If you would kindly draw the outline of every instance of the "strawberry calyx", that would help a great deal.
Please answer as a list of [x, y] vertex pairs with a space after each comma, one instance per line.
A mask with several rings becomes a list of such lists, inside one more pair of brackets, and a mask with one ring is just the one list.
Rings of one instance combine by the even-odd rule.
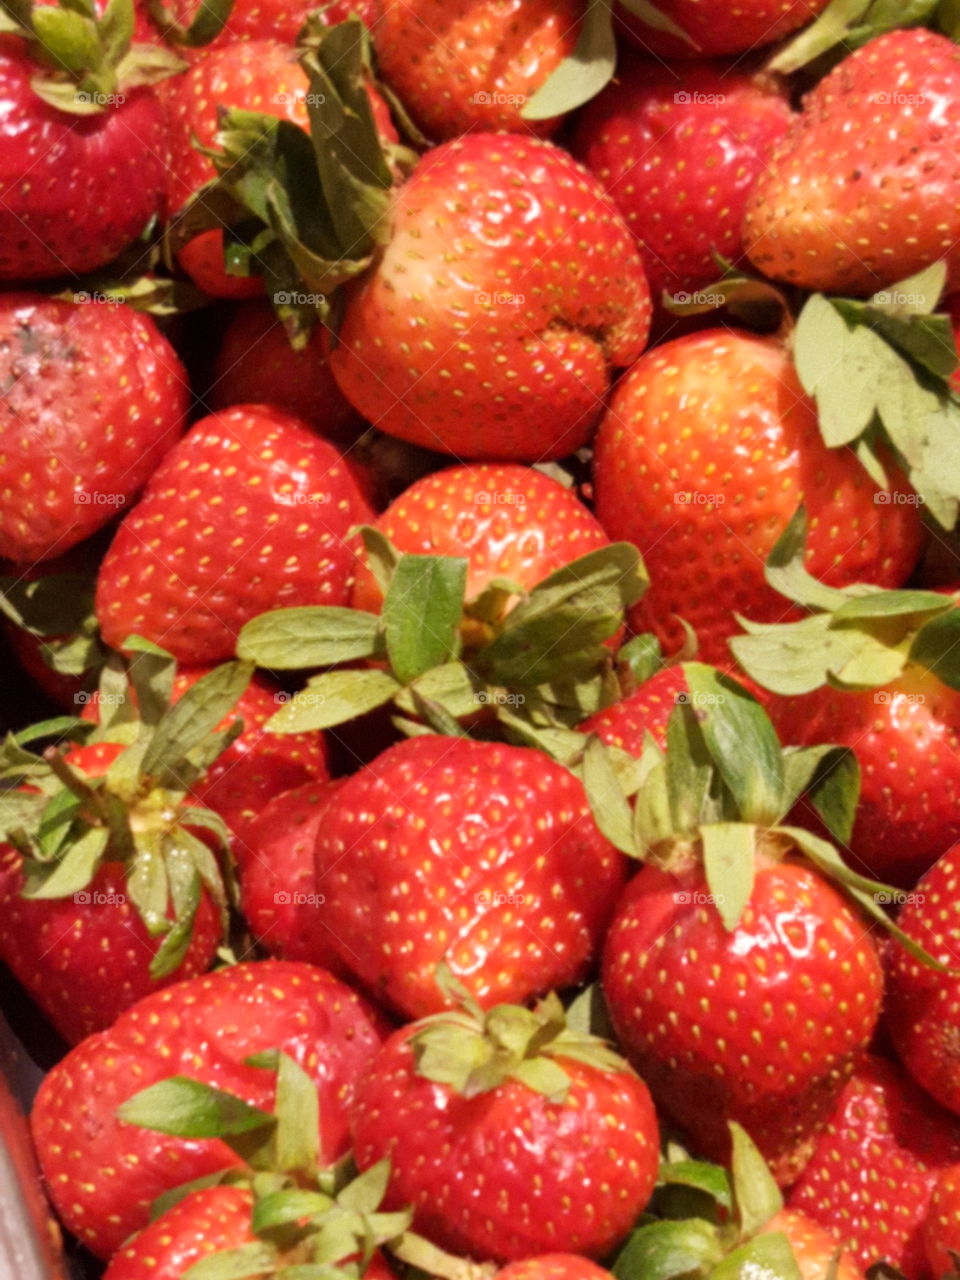
[[288, 1268], [321, 1268], [332, 1277], [360, 1280], [375, 1251], [401, 1238], [410, 1226], [412, 1211], [384, 1212], [379, 1209], [389, 1183], [390, 1161], [383, 1160], [358, 1176], [349, 1159], [328, 1168], [321, 1167], [318, 1136], [319, 1100], [316, 1085], [298, 1063], [281, 1051], [270, 1051], [247, 1058], [246, 1064], [276, 1073], [275, 1109], [269, 1113], [228, 1092], [187, 1076], [173, 1076], [137, 1093], [117, 1109], [121, 1122], [186, 1139], [220, 1139], [243, 1162], [166, 1192], [155, 1202], [153, 1220], [197, 1190], [218, 1185], [248, 1188], [252, 1196], [251, 1229], [258, 1241], [209, 1255], [186, 1271], [191, 1280], [222, 1280], [241, 1275], [292, 1276]]
[[742, 668], [762, 686], [782, 695], [803, 694], [826, 685], [848, 691], [878, 689], [891, 684], [908, 685], [919, 693], [925, 685], [939, 684], [960, 691], [960, 658], [955, 643], [960, 631], [960, 613], [955, 596], [936, 590], [887, 590], [862, 582], [838, 590], [814, 579], [804, 567], [807, 518], [802, 506], [771, 552], [766, 565], [766, 582], [789, 600], [807, 610], [809, 615], [796, 622], [762, 624], [738, 617], [747, 634], [732, 638], [731, 647]]
[[[150, 965], [151, 977], [161, 978], [177, 969], [190, 944], [194, 919], [204, 889], [218, 908], [224, 923], [233, 889], [228, 853], [230, 833], [217, 813], [187, 803], [190, 790], [243, 729], [239, 719], [226, 731], [215, 730], [245, 691], [253, 671], [252, 663], [226, 663], [198, 680], [175, 705], [171, 705], [175, 662], [169, 654], [133, 637], [128, 644], [134, 655], [127, 674], [115, 659], [105, 667], [97, 694], [101, 722], [96, 727], [71, 717], [49, 722], [7, 739], [0, 751], [0, 780], [10, 788], [0, 793], [0, 834], [22, 854], [25, 899], [57, 899], [84, 893], [104, 862], [126, 865], [126, 890], [150, 937], [163, 939]], [[105, 748], [95, 774], [87, 773], [71, 757], [64, 736]], [[39, 755], [26, 749], [24, 743], [54, 735], [62, 740]]]
[[777, 52], [768, 65], [771, 70], [788, 75], [805, 67], [819, 78], [840, 60], [877, 37], [890, 31], [925, 25], [937, 25], [949, 35], [955, 36], [959, 25], [941, 0], [913, 0], [908, 6], [890, 5], [881, 0], [832, 0], [819, 16]]
[[83, 678], [85, 688], [94, 686], [109, 652], [100, 639], [94, 605], [96, 571], [86, 572], [55, 573], [33, 579], [8, 574], [0, 575], [0, 612], [19, 629], [43, 641], [40, 651], [45, 664], [58, 673]]
[[148, 6], [151, 16], [167, 41], [172, 44], [192, 48], [202, 47], [212, 42], [222, 31], [233, 10], [234, 0], [201, 0], [189, 23], [183, 24], [162, 0], [148, 0]]
[[279, 672], [325, 667], [267, 723], [271, 732], [292, 733], [330, 727], [391, 702], [397, 711], [399, 728], [411, 734], [423, 732], [425, 723], [437, 732], [463, 735], [472, 721], [481, 716], [483, 732], [498, 728], [509, 736], [535, 720], [545, 725], [572, 725], [620, 694], [608, 641], [618, 633], [626, 609], [642, 595], [648, 581], [638, 551], [626, 542], [601, 548], [552, 573], [530, 590], [499, 579], [470, 601], [465, 598], [468, 561], [461, 557], [401, 554], [374, 528], [361, 529], [369, 565], [384, 595], [381, 613], [325, 606], [282, 609], [258, 616], [244, 626], [237, 643], [237, 655]]
[[34, 5], [31, 0], [2, 0], [0, 7], [0, 32], [25, 38], [35, 60], [44, 68], [31, 79], [32, 88], [45, 102], [67, 113], [90, 116], [122, 105], [126, 91], [157, 82], [183, 69], [184, 65], [169, 49], [154, 44], [133, 44], [134, 18], [133, 0], [109, 0], [100, 16], [93, 0], [72, 0], [68, 3]]

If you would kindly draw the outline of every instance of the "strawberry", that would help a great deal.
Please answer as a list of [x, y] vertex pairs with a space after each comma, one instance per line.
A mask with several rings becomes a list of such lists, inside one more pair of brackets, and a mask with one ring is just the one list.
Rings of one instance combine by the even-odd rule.
[[618, 385], [596, 439], [594, 466], [597, 515], [611, 538], [633, 541], [644, 557], [653, 584], [631, 616], [636, 629], [655, 631], [666, 647], [676, 648], [681, 638], [673, 614], [685, 619], [695, 630], [704, 660], [729, 664], [728, 638], [737, 630], [735, 612], [771, 622], [788, 614], [783, 600], [765, 583], [763, 562], [802, 500], [811, 514], [807, 564], [815, 575], [836, 586], [864, 577], [888, 587], [904, 582], [920, 552], [921, 526], [916, 505], [876, 505], [877, 487], [850, 451], [828, 449], [820, 436], [815, 407], [803, 392], [786, 349], [779, 339], [715, 329], [667, 343], [644, 356]]
[[[849, 1250], [843, 1250], [838, 1236], [804, 1214], [791, 1210], [782, 1210], [767, 1223], [765, 1233], [781, 1232], [788, 1238], [802, 1280], [863, 1280], [863, 1274]], [[836, 1259], [836, 1270], [831, 1270]]]
[[923, 1229], [923, 1242], [927, 1264], [933, 1276], [938, 1277], [957, 1273], [957, 1256], [960, 1252], [960, 1164], [955, 1164], [940, 1171], [937, 1177]]
[[[470, 602], [500, 578], [528, 589], [559, 568], [610, 542], [598, 522], [573, 491], [533, 468], [516, 465], [473, 464], [447, 468], [416, 481], [378, 517], [375, 526], [399, 552], [424, 555], [463, 556], [469, 560], [465, 595]], [[354, 607], [379, 612], [383, 596], [370, 570], [364, 567], [358, 574], [353, 594]]]
[[[960, 51], [952, 40], [928, 30], [899, 30], [877, 37], [845, 59], [806, 96], [802, 112], [754, 185], [745, 216], [744, 237], [749, 258], [766, 274], [810, 289], [867, 296], [943, 258], [954, 288], [960, 281], [960, 202], [951, 139], [960, 114]], [[936, 191], [936, 215], [930, 217], [930, 193]]]
[[324, 897], [316, 916], [339, 960], [367, 989], [409, 1018], [444, 1009], [449, 999], [436, 983], [435, 968], [442, 958], [484, 1006], [576, 984], [587, 975], [625, 877], [624, 860], [595, 827], [580, 781], [537, 750], [430, 734], [402, 741], [344, 783], [324, 819], [316, 843], [317, 889]]
[[196, 10], [196, 6], [183, 0], [176, 0], [164, 7], [160, 27], [172, 35], [180, 52], [189, 59], [203, 56], [207, 49], [219, 48], [242, 41], [256, 41], [268, 39], [293, 47], [308, 15], [316, 13], [325, 24], [333, 25], [358, 15], [369, 28], [375, 24], [380, 0], [332, 0], [317, 11], [311, 0], [234, 0], [222, 30], [199, 51], [184, 46], [176, 37]]
[[576, 47], [583, 7], [574, 0], [509, 0], [505, 3], [492, 3], [488, 0], [384, 0], [379, 18], [371, 28], [379, 73], [402, 100], [419, 127], [434, 140], [452, 139], [471, 130], [529, 132], [545, 136], [555, 131], [561, 120], [528, 121], [520, 114], [527, 101]]
[[585, 442], [599, 419], [612, 370], [630, 364], [645, 346], [650, 320], [649, 290], [628, 231], [594, 178], [552, 143], [514, 136], [476, 133], [429, 151], [391, 200], [387, 242], [375, 265], [350, 294], [331, 368], [346, 397], [363, 416], [387, 433], [461, 458], [535, 461], [568, 455]]
[[617, 25], [634, 42], [658, 57], [667, 59], [736, 54], [777, 41], [811, 21], [826, 7], [828, 0], [743, 0], [735, 6], [719, 9], [707, 0], [657, 0], [656, 9], [684, 32], [688, 39], [651, 26], [630, 12], [627, 6], [617, 6]]
[[654, 298], [710, 285], [718, 276], [715, 252], [735, 263], [743, 258], [741, 227], [747, 196], [773, 147], [786, 131], [793, 113], [783, 92], [772, 81], [714, 63], [690, 63], [678, 68], [629, 54], [619, 58], [616, 81], [581, 112], [571, 146], [574, 154], [599, 178], [637, 239]]
[[367, 517], [369, 508], [348, 466], [337, 451], [296, 418], [264, 406], [238, 406], [197, 422], [153, 474], [142, 501], [125, 517], [102, 564], [97, 591], [97, 612], [105, 641], [118, 649], [133, 632], [164, 646], [186, 664], [214, 662], [233, 653], [237, 634], [244, 622], [270, 607], [313, 603], [345, 604], [352, 584], [354, 554], [345, 538], [351, 526]]
[[[387, 1041], [359, 1080], [353, 1112], [354, 1157], [361, 1170], [388, 1156], [391, 1174], [386, 1206], [413, 1205], [414, 1227], [438, 1246], [479, 1259], [520, 1260], [562, 1246], [593, 1258], [604, 1256], [626, 1234], [652, 1194], [658, 1171], [658, 1126], [646, 1085], [601, 1039], [568, 1028], [560, 1002], [553, 996], [533, 1010], [501, 1004], [485, 1015], [475, 1006], [404, 1026]], [[578, 1194], [571, 1195], [570, 1172], [575, 1167]]]
[[384, 1022], [359, 996], [326, 972], [307, 965], [270, 960], [235, 965], [148, 996], [123, 1014], [110, 1030], [84, 1040], [47, 1074], [33, 1107], [31, 1126], [46, 1185], [64, 1223], [100, 1258], [112, 1256], [131, 1233], [146, 1226], [155, 1197], [189, 1180], [241, 1165], [237, 1156], [221, 1138], [180, 1138], [121, 1121], [115, 1112], [133, 1095], [179, 1071], [191, 1078], [231, 1092], [258, 1109], [271, 1111], [275, 1093], [273, 1072], [247, 1061], [252, 1055], [278, 1050], [295, 1059], [319, 1089], [319, 1155], [324, 1165], [343, 1155], [348, 1145], [347, 1118], [358, 1073], [380, 1043]]
[[897, 1052], [914, 1078], [936, 1099], [954, 1112], [960, 1113], [960, 1088], [957, 1067], [960, 1051], [955, 1030], [954, 1016], [960, 1006], [960, 983], [955, 975], [954, 920], [960, 912], [957, 875], [960, 846], [954, 845], [920, 880], [912, 893], [900, 895], [904, 904], [898, 916], [898, 924], [909, 940], [923, 946], [942, 964], [952, 968], [941, 972], [922, 964], [902, 946], [892, 946], [887, 956], [889, 980], [888, 1019]]
[[31, 293], [9, 292], [0, 297], [0, 379], [6, 388], [0, 414], [0, 555], [23, 564], [61, 554], [107, 523], [135, 497], [183, 429], [188, 403], [188, 387], [182, 365], [151, 319], [119, 304], [66, 302]]
[[508, 1263], [496, 1273], [496, 1280], [609, 1280], [611, 1273], [581, 1255], [558, 1252], [537, 1255]]
[[807, 1215], [841, 1237], [864, 1269], [884, 1258], [913, 1280], [925, 1276], [921, 1237], [938, 1169], [957, 1161], [960, 1144], [960, 1126], [888, 1062], [868, 1056], [860, 1065], [841, 1093], [834, 1112], [817, 1138], [809, 1164], [789, 1194], [789, 1207]]
[[309, 422], [322, 436], [345, 444], [356, 437], [358, 425], [356, 415], [344, 399], [329, 370], [329, 332], [322, 324], [314, 327], [307, 346], [299, 352], [293, 348], [271, 305], [266, 300], [239, 304], [223, 327], [214, 363], [212, 384], [203, 401], [212, 410], [221, 410], [237, 404], [266, 403]]
[[[162, 210], [165, 181], [166, 122], [161, 101], [135, 72], [149, 61], [153, 78], [177, 65], [171, 54], [167, 59], [157, 48], [130, 47], [130, 35], [122, 37], [124, 18], [134, 27], [133, 4], [112, 5], [109, 19], [99, 22], [91, 10], [67, 23], [58, 5], [19, 6], [0, 40], [0, 123], [5, 141], [0, 169], [0, 280], [20, 282], [91, 272], [111, 261]], [[122, 71], [135, 73], [118, 81], [117, 68], [123, 59]], [[129, 174], [135, 166], [138, 180], [131, 184]]]

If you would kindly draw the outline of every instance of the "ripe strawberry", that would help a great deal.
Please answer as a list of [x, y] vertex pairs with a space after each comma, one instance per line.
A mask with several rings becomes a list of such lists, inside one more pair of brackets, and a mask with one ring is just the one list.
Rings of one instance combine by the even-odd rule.
[[6, 388], [0, 408], [0, 555], [23, 564], [58, 555], [93, 534], [135, 497], [183, 429], [188, 403], [187, 375], [172, 349], [150, 318], [122, 305], [66, 302], [31, 293], [9, 292], [0, 297], [0, 380]]
[[[758, 179], [747, 206], [743, 233], [749, 257], [765, 274], [823, 292], [869, 295], [943, 258], [947, 263], [953, 288], [960, 282], [960, 202], [951, 139], [960, 116], [960, 51], [952, 41], [932, 31], [897, 30], [878, 37], [846, 58], [808, 94], [800, 115]], [[930, 214], [930, 192], [937, 192], [935, 217]]]
[[[359, 1083], [353, 1112], [354, 1156], [361, 1170], [388, 1156], [391, 1174], [386, 1206], [413, 1205], [415, 1228], [438, 1246], [479, 1259], [518, 1260], [544, 1253], [559, 1245], [590, 1257], [602, 1257], [626, 1235], [652, 1194], [658, 1171], [658, 1134], [655, 1114], [645, 1083], [597, 1037], [569, 1031], [559, 1001], [553, 996], [534, 1011], [502, 1004], [485, 1015], [475, 1007], [410, 1024], [394, 1034], [370, 1062]], [[571, 1194], [570, 1169], [576, 1169], [577, 1195]]]
[[787, 1197], [791, 1208], [804, 1213], [841, 1237], [864, 1269], [884, 1258], [914, 1280], [924, 1275], [921, 1235], [938, 1169], [957, 1161], [960, 1150], [960, 1128], [954, 1118], [941, 1110], [890, 1063], [871, 1057], [864, 1059], [842, 1091], [833, 1114], [818, 1137], [809, 1164]]
[[213, 369], [213, 382], [203, 401], [213, 411], [239, 404], [266, 403], [305, 420], [327, 438], [346, 443], [357, 437], [358, 419], [344, 399], [329, 370], [329, 331], [322, 325], [316, 325], [304, 350], [294, 350], [272, 306], [265, 300], [238, 305], [222, 329]]
[[[96, 68], [104, 78], [61, 80], [53, 87], [60, 93], [42, 97], [35, 87], [38, 80], [49, 84], [50, 66], [64, 67], [62, 58], [48, 63], [34, 42], [18, 35], [4, 34], [0, 41], [0, 124], [5, 140], [0, 167], [0, 280], [19, 282], [92, 272], [110, 262], [162, 210], [165, 181], [166, 122], [162, 105], [152, 88], [122, 86], [105, 66]], [[100, 58], [93, 20], [83, 17], [91, 43], [83, 45], [83, 58]], [[114, 6], [113, 40], [116, 36], [119, 7]], [[138, 180], [131, 184], [130, 173], [135, 167]]]
[[644, 356], [619, 384], [597, 436], [594, 461], [597, 515], [611, 538], [633, 541], [643, 555], [653, 583], [631, 617], [637, 630], [654, 630], [667, 648], [676, 648], [682, 636], [671, 614], [684, 618], [696, 631], [702, 659], [724, 665], [731, 661], [726, 640], [737, 631], [736, 611], [759, 621], [791, 617], [783, 598], [764, 582], [764, 561], [802, 500], [811, 515], [806, 567], [833, 586], [864, 579], [889, 587], [904, 582], [920, 552], [921, 525], [915, 505], [875, 505], [876, 487], [850, 450], [827, 448], [820, 435], [814, 403], [804, 395], [789, 357], [780, 341], [728, 330], [712, 330], [665, 344]]
[[322, 970], [306, 965], [271, 960], [234, 965], [146, 997], [121, 1016], [110, 1030], [86, 1039], [47, 1075], [36, 1098], [30, 1123], [47, 1188], [64, 1224], [100, 1258], [112, 1255], [132, 1232], [146, 1226], [154, 1198], [182, 1183], [239, 1164], [238, 1158], [221, 1139], [183, 1139], [120, 1122], [115, 1113], [120, 1104], [151, 1084], [179, 1073], [229, 1091], [262, 1110], [272, 1111], [276, 1080], [272, 1071], [245, 1062], [252, 1055], [278, 1049], [292, 1057], [316, 1083], [320, 1096], [320, 1155], [324, 1165], [343, 1155], [348, 1145], [347, 1118], [358, 1074], [381, 1042], [384, 1022], [355, 992]]
[[792, 115], [787, 98], [772, 81], [710, 63], [691, 63], [678, 68], [629, 54], [618, 59], [617, 79], [581, 112], [571, 150], [600, 179], [638, 241], [653, 296], [700, 288], [716, 280], [719, 272], [714, 251], [735, 262], [743, 258], [741, 227], [747, 196], [776, 142], [784, 135]]
[[402, 100], [421, 129], [434, 140], [451, 139], [472, 130], [524, 132], [546, 136], [555, 131], [561, 120], [527, 121], [520, 115], [525, 103], [576, 46], [583, 7], [574, 0], [514, 0], [493, 4], [485, 0], [384, 0], [379, 18], [371, 28], [379, 73]]
[[547, 1253], [511, 1262], [497, 1271], [496, 1280], [608, 1280], [612, 1273], [581, 1255], [569, 1253]]
[[316, 839], [317, 889], [325, 896], [316, 918], [342, 963], [364, 986], [408, 1018], [434, 1013], [450, 1002], [436, 982], [436, 966], [443, 958], [483, 1006], [577, 984], [587, 976], [626, 873], [625, 860], [596, 830], [581, 782], [537, 750], [430, 735], [399, 742], [342, 785]]
[[[378, 519], [375, 525], [399, 551], [417, 554], [467, 557], [469, 564], [466, 589], [468, 602], [500, 577], [528, 589], [557, 569], [610, 542], [598, 522], [573, 491], [535, 469], [517, 465], [472, 464], [447, 468], [414, 482]], [[382, 592], [366, 566], [359, 571], [353, 594], [353, 607], [378, 612], [382, 603]]]
[[734, 7], [719, 8], [705, 0], [657, 0], [656, 8], [684, 31], [693, 43], [654, 28], [621, 7], [617, 11], [618, 26], [636, 43], [658, 57], [667, 59], [736, 54], [777, 41], [811, 21], [826, 7], [828, 0], [743, 0]]
[[347, 463], [336, 450], [299, 420], [265, 406], [238, 406], [197, 422], [154, 473], [140, 504], [125, 517], [101, 567], [96, 606], [105, 642], [118, 648], [135, 632], [161, 645], [187, 664], [215, 662], [233, 653], [237, 633], [247, 620], [274, 607], [305, 604], [345, 604], [351, 587], [355, 555], [345, 537], [353, 525], [366, 519], [370, 511]]
[[336, 973], [346, 971], [334, 949], [318, 908], [324, 900], [317, 881], [314, 850], [319, 832], [335, 804], [343, 780], [331, 782], [312, 782], [274, 797], [247, 830], [240, 857], [241, 887], [241, 910], [256, 940], [268, 953], [279, 958], [321, 965]]
[[923, 1229], [923, 1242], [927, 1264], [933, 1276], [938, 1277], [957, 1273], [955, 1255], [960, 1254], [960, 1165], [952, 1165], [941, 1171], [937, 1177]]
[[252, 1193], [243, 1186], [214, 1186], [194, 1191], [137, 1233], [115, 1253], [104, 1274], [104, 1280], [178, 1280], [200, 1259], [224, 1250], [258, 1243], [251, 1226]]
[[[268, 39], [290, 46], [294, 45], [308, 15], [316, 13], [321, 21], [331, 26], [353, 16], [359, 16], [369, 28], [374, 25], [380, 0], [332, 0], [317, 11], [311, 0], [235, 0], [223, 28], [214, 39], [196, 51], [178, 44], [178, 52], [190, 60], [204, 55], [208, 49], [216, 49], [242, 41], [256, 41]], [[195, 6], [182, 0], [166, 4], [167, 25], [186, 25], [196, 12]]]
[[463, 458], [532, 461], [565, 456], [585, 442], [598, 421], [613, 369], [629, 365], [645, 346], [650, 320], [649, 290], [627, 228], [592, 177], [559, 148], [533, 138], [477, 133], [431, 150], [393, 195], [389, 237], [376, 264], [351, 292], [331, 367], [344, 394], [364, 417], [389, 434]]
[[[863, 1280], [863, 1274], [849, 1250], [843, 1250], [838, 1236], [822, 1227], [814, 1220], [801, 1213], [791, 1210], [781, 1210], [768, 1223], [763, 1233], [783, 1232], [790, 1243], [802, 1280]], [[836, 1258], [836, 1271], [830, 1270]]]

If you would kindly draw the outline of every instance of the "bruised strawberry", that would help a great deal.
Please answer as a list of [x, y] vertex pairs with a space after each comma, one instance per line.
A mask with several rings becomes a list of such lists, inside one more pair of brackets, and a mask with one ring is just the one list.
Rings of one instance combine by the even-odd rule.
[[146, 636], [188, 664], [215, 662], [233, 653], [238, 632], [247, 620], [271, 608], [289, 605], [346, 603], [353, 580], [355, 555], [347, 539], [348, 530], [369, 516], [369, 508], [346, 462], [335, 448], [297, 419], [265, 406], [237, 406], [197, 422], [154, 474], [141, 502], [123, 521], [101, 567], [97, 591], [97, 611], [105, 641], [118, 649], [132, 633]]
[[22, 564], [59, 555], [97, 531], [131, 503], [183, 429], [188, 403], [187, 379], [181, 363], [150, 317], [122, 305], [98, 301], [66, 302], [31, 293], [10, 292], [0, 297], [0, 378], [5, 388], [0, 413], [0, 555]]
[[793, 115], [786, 97], [773, 82], [721, 64], [691, 63], [678, 68], [636, 56], [620, 55], [615, 81], [580, 114], [571, 150], [599, 178], [637, 239], [654, 298], [707, 286], [719, 276], [715, 253], [735, 263], [743, 258], [741, 226], [747, 198], [774, 145], [784, 134]]
[[546, 136], [556, 130], [560, 120], [528, 121], [520, 114], [526, 102], [576, 47], [583, 7], [575, 0], [418, 0], [383, 0], [381, 14], [371, 28], [379, 71], [424, 132], [434, 140], [450, 139], [473, 130], [524, 132]]

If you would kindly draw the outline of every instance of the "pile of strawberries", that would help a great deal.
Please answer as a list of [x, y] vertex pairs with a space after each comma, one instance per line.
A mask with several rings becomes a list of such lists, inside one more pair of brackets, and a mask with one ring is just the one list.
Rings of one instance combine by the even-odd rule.
[[29, 1117], [43, 1187], [85, 1275], [150, 1280], [494, 1280], [937, 1280], [960, 1273], [960, 9], [955, 0], [485, 0], [59, 0], [2, 0], [0, 50], [0, 616], [10, 695], [0, 709], [0, 1006], [52, 1062]]

